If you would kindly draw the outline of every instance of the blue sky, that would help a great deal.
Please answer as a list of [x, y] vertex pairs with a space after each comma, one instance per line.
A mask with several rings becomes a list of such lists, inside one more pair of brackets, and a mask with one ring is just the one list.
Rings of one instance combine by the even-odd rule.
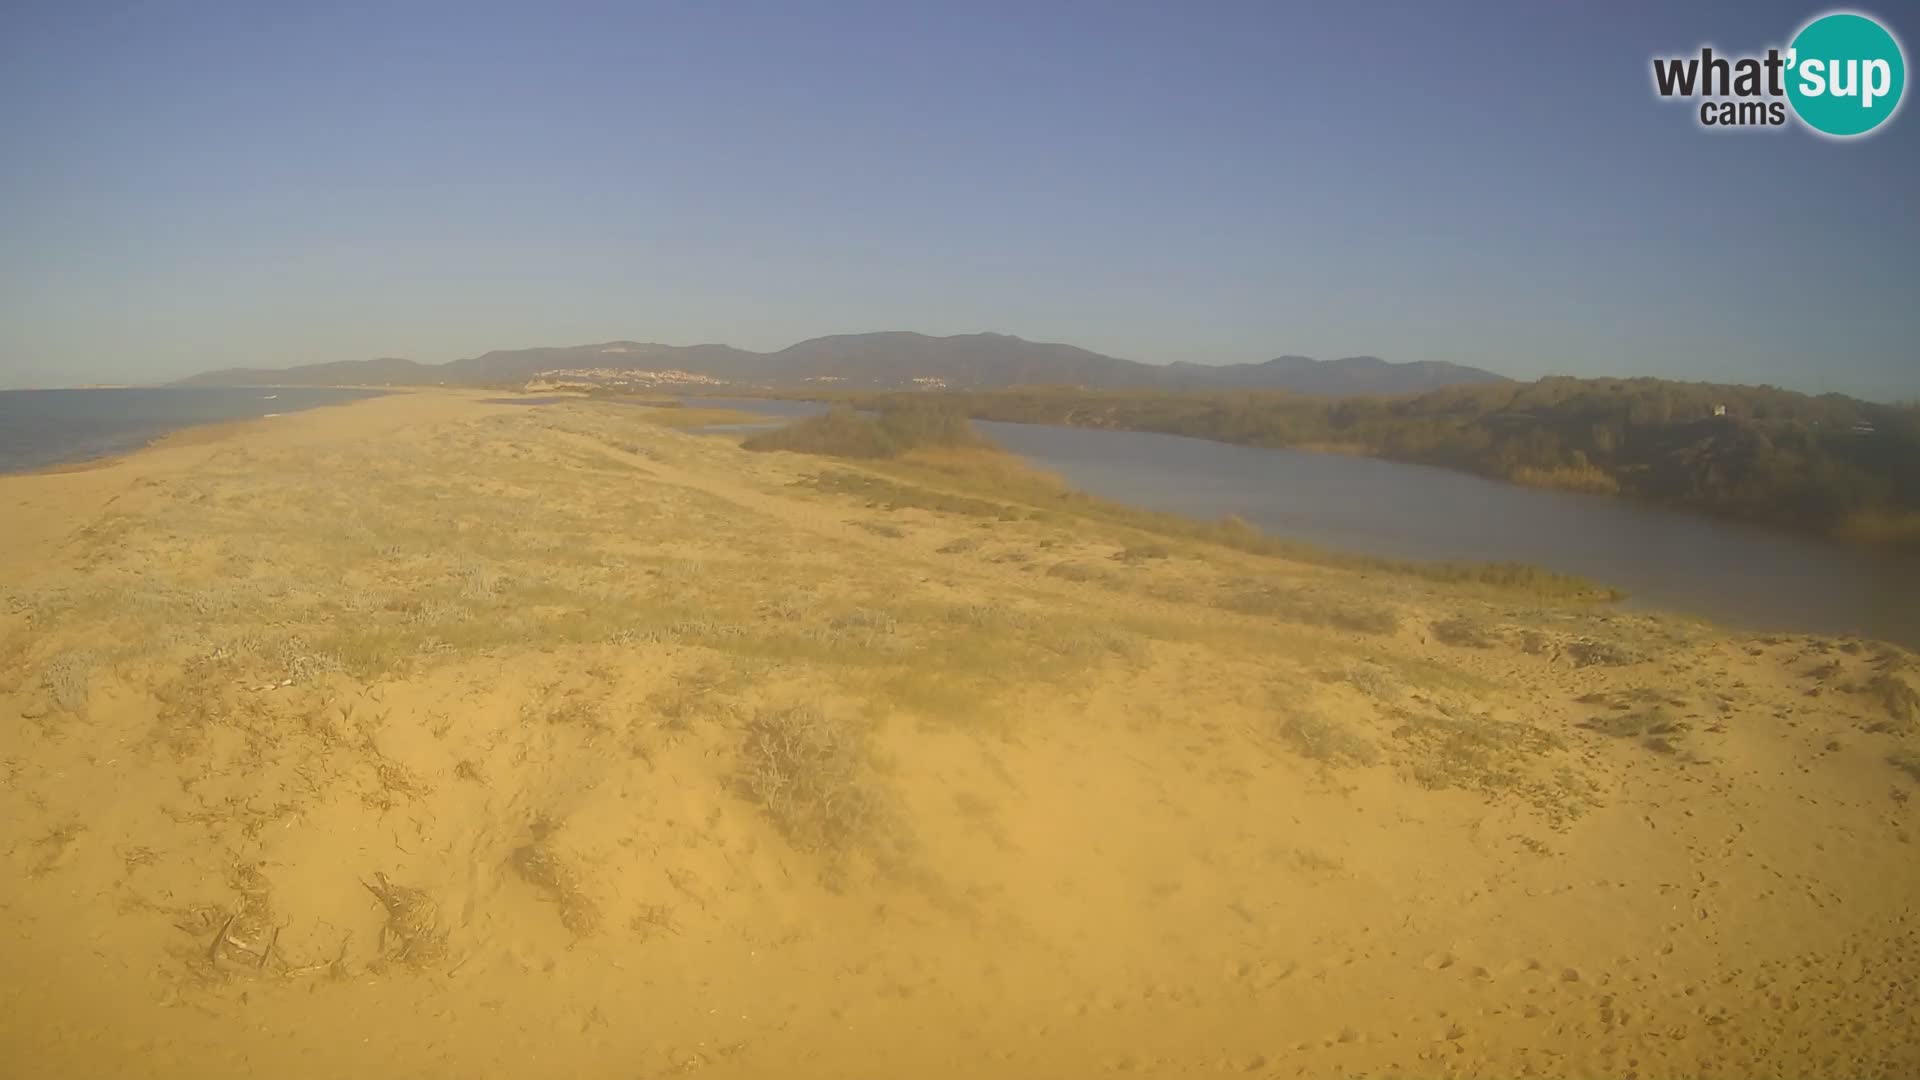
[[[0, 386], [156, 380], [235, 363], [267, 366], [392, 354], [433, 362], [500, 348], [627, 338], [773, 349], [816, 334], [882, 329], [1007, 332], [1149, 361], [1253, 362], [1284, 353], [1450, 360], [1516, 374], [1650, 374], [1920, 398], [1920, 115], [1910, 105], [1874, 138], [1837, 144], [1799, 130], [1705, 133], [1687, 105], [1653, 98], [1651, 56], [1778, 45], [1822, 6], [1762, 4], [891, 3], [868, 4], [8, 4], [0, 34]], [[1878, 9], [1913, 54], [1920, 29], [1910, 6]]]

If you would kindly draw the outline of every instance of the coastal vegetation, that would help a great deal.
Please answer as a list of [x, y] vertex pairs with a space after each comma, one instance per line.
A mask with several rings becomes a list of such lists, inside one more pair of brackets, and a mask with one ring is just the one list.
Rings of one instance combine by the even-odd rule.
[[880, 473], [824, 472], [810, 482], [821, 490], [864, 496], [871, 504], [889, 508], [911, 507], [997, 519], [1079, 520], [1134, 530], [1142, 536], [1131, 559], [1165, 557], [1161, 541], [1175, 539], [1326, 567], [1398, 575], [1451, 584], [1468, 584], [1578, 601], [1612, 601], [1623, 597], [1618, 590], [1574, 576], [1520, 564], [1394, 559], [1334, 550], [1268, 534], [1235, 515], [1211, 522], [1139, 508], [1082, 493], [1004, 453], [974, 431], [962, 409], [943, 399], [882, 400], [878, 410], [863, 414], [846, 405], [742, 441], [745, 449], [764, 452], [780, 450], [865, 461]]
[[1811, 396], [1767, 386], [1747, 387], [1650, 379], [1583, 379], [1552, 377], [1533, 382], [1454, 386], [1409, 397], [1318, 398], [1268, 392], [1196, 394], [1063, 388], [843, 396], [851, 404], [870, 409], [930, 397], [977, 419], [1161, 432], [1254, 446], [1344, 452], [1452, 468], [1515, 483], [1620, 496], [1780, 527], [1893, 546], [1920, 548], [1920, 406], [1875, 404], [1835, 394]]
[[850, 458], [879, 459], [896, 458], [912, 450], [931, 447], [984, 447], [988, 445], [971, 426], [966, 415], [957, 409], [910, 399], [891, 403], [876, 415], [864, 415], [845, 405], [835, 406], [823, 415], [809, 418], [746, 439], [742, 447], [755, 451], [783, 450]]

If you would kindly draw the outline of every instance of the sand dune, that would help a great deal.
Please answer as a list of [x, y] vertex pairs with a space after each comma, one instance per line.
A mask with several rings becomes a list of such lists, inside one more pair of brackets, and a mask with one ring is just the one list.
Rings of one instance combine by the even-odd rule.
[[1877, 642], [1744, 636], [1681, 620], [1551, 606], [1525, 597], [1287, 563], [989, 499], [847, 496], [853, 466], [795, 455], [754, 455], [615, 404], [515, 407], [425, 392], [294, 414], [169, 443], [95, 470], [0, 479], [0, 843], [5, 975], [0, 977], [0, 1063], [19, 1076], [1178, 1076], [1217, 1071], [1258, 1076], [1920, 1076], [1914, 791], [1920, 787], [1920, 664]]

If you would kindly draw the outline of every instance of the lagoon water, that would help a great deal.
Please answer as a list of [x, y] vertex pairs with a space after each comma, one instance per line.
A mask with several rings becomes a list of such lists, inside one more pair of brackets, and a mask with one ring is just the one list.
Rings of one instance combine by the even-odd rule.
[[[976, 428], [1000, 445], [1090, 494], [1147, 508], [1210, 519], [1235, 514], [1274, 534], [1345, 550], [1393, 557], [1527, 563], [1587, 577], [1626, 590], [1631, 606], [1692, 614], [1748, 629], [1838, 634], [1856, 633], [1920, 647], [1920, 559], [1620, 499], [1524, 488], [1445, 469], [1349, 456], [1238, 446], [1173, 435], [976, 421]], [[704, 403], [789, 419], [823, 411], [817, 403], [705, 398]]]
[[166, 433], [192, 426], [296, 411], [378, 395], [379, 391], [324, 388], [239, 388], [165, 387], [0, 391], [0, 472], [24, 471], [77, 462], [129, 452]]

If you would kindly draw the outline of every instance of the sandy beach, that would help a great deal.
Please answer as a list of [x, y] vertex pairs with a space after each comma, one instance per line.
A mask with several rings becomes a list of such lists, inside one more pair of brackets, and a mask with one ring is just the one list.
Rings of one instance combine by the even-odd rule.
[[1919, 660], [1881, 642], [1732, 633], [1695, 622], [1289, 562], [933, 487], [814, 456], [746, 453], [727, 437], [687, 433], [677, 411], [584, 401], [531, 408], [421, 391], [192, 432], [98, 468], [0, 478], [0, 943], [0, 1070], [16, 1076], [949, 1077], [1189, 1076], [1895, 1077], [1920, 1075]]

